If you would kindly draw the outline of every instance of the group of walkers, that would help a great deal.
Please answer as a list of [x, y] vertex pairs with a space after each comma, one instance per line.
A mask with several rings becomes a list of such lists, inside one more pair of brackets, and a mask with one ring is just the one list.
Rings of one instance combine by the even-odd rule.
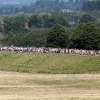
[[76, 49], [66, 49], [56, 48], [52, 48], [40, 47], [36, 48], [38, 47], [25, 47], [19, 46], [21, 47], [11, 46], [4, 46], [6, 47], [1, 46], [0, 49], [0, 51], [10, 51], [18, 53], [23, 52], [34, 52], [47, 53], [54, 53], [67, 54], [74, 54], [87, 55], [100, 55], [100, 50], [90, 50]]

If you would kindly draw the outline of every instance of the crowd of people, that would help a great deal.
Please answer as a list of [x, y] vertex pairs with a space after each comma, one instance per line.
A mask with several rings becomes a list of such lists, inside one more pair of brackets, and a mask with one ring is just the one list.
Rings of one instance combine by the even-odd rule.
[[0, 51], [7, 51], [19, 53], [24, 52], [36, 52], [40, 53], [38, 52], [43, 53], [54, 53], [67, 54], [74, 54], [87, 55], [100, 55], [100, 50], [90, 50], [76, 49], [68, 49], [64, 48], [66, 49], [57, 48], [53, 48], [39, 47], [25, 47], [19, 46], [21, 47], [11, 46], [0, 46]]

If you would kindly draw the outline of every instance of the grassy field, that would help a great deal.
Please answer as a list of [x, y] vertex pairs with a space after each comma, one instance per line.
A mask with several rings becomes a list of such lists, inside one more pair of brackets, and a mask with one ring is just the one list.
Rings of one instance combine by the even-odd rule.
[[61, 54], [54, 54], [38, 53], [21, 53], [5, 52], [0, 52], [0, 70], [3, 71], [7, 71], [24, 72], [37, 74], [36, 73], [54, 74], [75, 74], [79, 73], [81, 74], [86, 73], [84, 74], [89, 73], [87, 74], [92, 73], [100, 73], [100, 56], [91, 56], [77, 55]]
[[[100, 56], [84, 56], [80, 55], [56, 54], [36, 53], [22, 53], [4, 52], [0, 52], [0, 100], [100, 100]], [[21, 73], [18, 72], [23, 72]]]
[[1, 72], [0, 70], [0, 100], [100, 100], [100, 74], [58, 74], [54, 75], [54, 74], [49, 75], [41, 74], [23, 73], [13, 72]]

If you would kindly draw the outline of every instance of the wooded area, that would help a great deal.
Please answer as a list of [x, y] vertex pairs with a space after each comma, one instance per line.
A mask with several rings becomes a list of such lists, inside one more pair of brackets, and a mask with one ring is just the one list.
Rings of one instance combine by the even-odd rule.
[[[28, 14], [26, 13], [22, 14], [12, 15], [1, 17], [0, 26], [0, 31], [3, 35], [4, 37], [5, 38], [1, 39], [0, 44], [5, 45], [12, 45], [12, 44], [16, 46], [26, 46], [45, 47], [49, 47], [68, 48], [87, 49], [96, 49], [96, 50], [100, 49], [100, 12], [99, 10], [95, 11], [94, 10], [92, 11], [86, 10], [85, 12], [83, 11], [63, 12], [48, 12], [42, 13], [44, 12], [38, 13], [32, 13]], [[97, 7], [97, 1], [99, 5], [99, 1], [98, 0], [94, 1], [94, 0], [92, 1], [84, 1], [83, 3], [82, 10], [84, 9], [83, 8], [88, 6], [91, 5], [91, 4], [95, 4], [96, 9]], [[43, 0], [39, 0], [35, 3], [43, 6], [44, 7], [46, 6], [40, 3]], [[59, 4], [63, 1], [56, 0], [52, 2], [57, 2], [55, 3]], [[75, 4], [77, 2], [73, 2], [73, 0], [72, 0], [71, 3]], [[90, 3], [88, 5], [86, 5], [87, 3], [86, 2]], [[50, 1], [46, 1], [49, 2], [50, 5]], [[80, 2], [76, 1], [79, 3], [82, 3]]]

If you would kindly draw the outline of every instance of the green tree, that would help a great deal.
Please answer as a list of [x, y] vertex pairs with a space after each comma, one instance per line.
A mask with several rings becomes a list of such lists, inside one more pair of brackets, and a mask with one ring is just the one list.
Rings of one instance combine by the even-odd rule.
[[10, 31], [12, 31], [14, 26], [13, 26], [12, 22], [13, 24], [13, 19], [15, 18], [10, 17], [12, 18], [6, 17], [5, 17], [3, 21], [4, 25], [4, 32], [5, 34], [9, 32]]
[[17, 32], [24, 32], [26, 30], [26, 26], [25, 25], [28, 21], [27, 17], [24, 15], [19, 15], [15, 17], [12, 21], [12, 31], [16, 33]]
[[2, 32], [4, 32], [3, 22], [4, 21], [0, 20], [0, 32], [4, 33]]
[[29, 19], [29, 26], [32, 27], [33, 26], [37, 28], [40, 28], [42, 23], [42, 19], [41, 16], [37, 15], [32, 15]]
[[82, 16], [80, 20], [80, 23], [85, 23], [92, 22], [96, 22], [96, 18], [95, 18], [89, 14], [86, 14], [82, 15]]
[[55, 24], [51, 29], [48, 34], [47, 39], [47, 47], [51, 47], [60, 48], [58, 47], [62, 48], [66, 48], [68, 43], [68, 35], [67, 35], [65, 30], [61, 25], [57, 24]]
[[100, 49], [100, 31], [96, 26], [94, 23], [84, 23], [80, 24], [76, 30], [76, 31], [73, 37], [74, 37], [73, 42], [73, 46], [74, 48], [83, 49]]
[[19, 32], [15, 34], [16, 33], [11, 32], [10, 31], [8, 35], [7, 33], [3, 41], [2, 42], [3, 44], [8, 45], [14, 44], [16, 46], [30, 46], [41, 47], [45, 47], [46, 46], [46, 42], [47, 34], [48, 29], [41, 29], [37, 28], [34, 28], [30, 29], [30, 32], [26, 33]]
[[26, 29], [25, 25], [28, 21], [27, 17], [23, 15], [19, 15], [15, 17], [5, 17], [4, 19], [4, 23], [3, 21], [4, 25], [4, 33], [9, 33], [11, 31], [16, 32], [14, 33], [21, 31], [25, 31]]

